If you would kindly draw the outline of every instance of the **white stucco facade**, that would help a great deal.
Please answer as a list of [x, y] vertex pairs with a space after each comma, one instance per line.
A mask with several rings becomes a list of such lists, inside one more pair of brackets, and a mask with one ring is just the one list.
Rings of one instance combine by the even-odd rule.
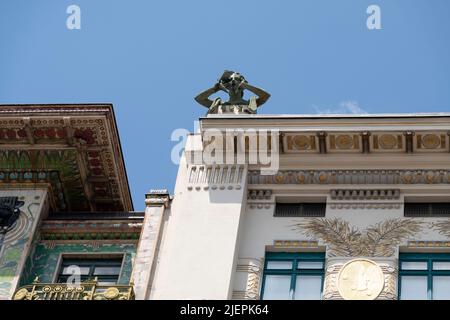
[[[238, 116], [216, 115], [201, 119], [200, 132], [190, 136], [179, 169], [173, 196], [169, 200], [164, 192], [154, 191], [149, 197], [165, 201], [148, 201], [147, 211], [158, 209], [157, 236], [152, 238], [153, 253], [147, 256], [152, 269], [146, 281], [148, 288], [142, 298], [149, 299], [260, 299], [265, 259], [268, 252], [323, 252], [325, 257], [324, 278], [321, 299], [343, 299], [339, 273], [346, 263], [353, 260], [366, 260], [376, 265], [383, 274], [381, 289], [372, 299], [398, 299], [399, 253], [418, 252], [450, 253], [450, 218], [443, 212], [405, 217], [405, 203], [445, 203], [450, 201], [450, 115], [446, 114], [423, 115], [303, 116], [270, 116], [254, 115]], [[205, 131], [213, 128], [222, 131], [233, 129], [277, 130], [280, 134], [279, 170], [268, 175], [261, 173], [259, 164], [228, 164], [208, 165], [194, 157], [206, 148]], [[325, 207], [325, 214], [318, 216], [299, 215], [275, 216], [277, 204], [322, 203]], [[239, 145], [235, 148], [225, 144], [226, 148], [236, 151], [246, 149]]]

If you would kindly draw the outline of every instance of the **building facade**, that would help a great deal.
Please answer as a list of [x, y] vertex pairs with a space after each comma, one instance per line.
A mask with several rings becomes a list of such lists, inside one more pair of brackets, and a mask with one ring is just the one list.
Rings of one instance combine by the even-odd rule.
[[365, 299], [450, 299], [450, 114], [392, 115], [258, 115], [254, 112], [233, 111], [228, 105], [226, 111], [211, 113], [200, 119], [200, 130], [189, 135], [180, 163], [173, 195], [164, 190], [153, 190], [145, 195], [145, 212], [134, 212], [132, 204], [112, 105], [0, 106], [0, 220], [1, 224], [0, 279], [0, 299], [292, 299]]
[[2, 105], [0, 111], [0, 300], [73, 299], [133, 299], [132, 271], [135, 264], [144, 215], [133, 210], [115, 119], [111, 105]]
[[[155, 271], [148, 298], [153, 299], [427, 299], [450, 299], [450, 218], [449, 193], [450, 173], [449, 140], [450, 114], [410, 115], [349, 115], [331, 116], [231, 114], [209, 114], [201, 119], [199, 132], [190, 135], [179, 169], [173, 200], [161, 215], [159, 250], [156, 255]], [[223, 134], [223, 142], [215, 144], [215, 148], [237, 154], [242, 151], [247, 157], [247, 163], [230, 162], [223, 164], [205, 163], [201, 156], [219, 138], [211, 139], [211, 131]], [[263, 164], [249, 163], [250, 156], [268, 143], [268, 149], [279, 154], [278, 168], [272, 172], [262, 170]], [[277, 132], [275, 141], [259, 136], [267, 131]], [[253, 146], [245, 136], [251, 133], [257, 137]], [[227, 140], [227, 131], [233, 137]]]

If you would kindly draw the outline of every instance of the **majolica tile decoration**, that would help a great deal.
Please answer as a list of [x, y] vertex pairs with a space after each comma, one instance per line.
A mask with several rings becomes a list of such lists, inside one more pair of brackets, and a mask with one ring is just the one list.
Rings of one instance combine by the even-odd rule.
[[0, 107], [0, 187], [7, 187], [11, 183], [25, 187], [39, 184], [51, 186], [52, 192], [51, 207], [57, 211], [124, 211], [133, 210], [114, 117], [111, 105], [27, 105], [17, 106], [13, 105]]

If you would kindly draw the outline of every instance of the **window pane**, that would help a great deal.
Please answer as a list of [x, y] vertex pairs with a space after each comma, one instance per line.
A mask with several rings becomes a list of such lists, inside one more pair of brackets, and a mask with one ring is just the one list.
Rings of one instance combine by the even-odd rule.
[[62, 271], [61, 274], [64, 275], [71, 275], [76, 274], [79, 272], [80, 275], [88, 275], [89, 273], [90, 267], [85, 267], [87, 266], [80, 267], [74, 264], [75, 265], [65, 266], [64, 266]]
[[401, 276], [401, 300], [427, 300], [427, 276]]
[[94, 275], [118, 275], [120, 272], [120, 267], [96, 267], [94, 271]]
[[443, 261], [439, 262], [433, 262], [433, 270], [450, 270], [450, 262], [448, 261]]
[[267, 264], [267, 269], [292, 269], [292, 261], [268, 261]]
[[98, 281], [98, 285], [103, 286], [112, 286], [117, 284], [117, 282], [115, 281]]
[[298, 300], [321, 300], [321, 288], [322, 276], [298, 276], [296, 280], [295, 299]]
[[425, 261], [403, 261], [401, 264], [402, 271], [403, 270], [426, 270], [428, 269], [427, 262]]
[[274, 299], [272, 300], [285, 300], [290, 299], [290, 294], [291, 276], [277, 275], [266, 275], [265, 280], [263, 298], [266, 300]]
[[433, 300], [450, 300], [450, 277], [448, 276], [433, 276]]
[[299, 269], [322, 269], [323, 267], [323, 261], [299, 261], [297, 267]]

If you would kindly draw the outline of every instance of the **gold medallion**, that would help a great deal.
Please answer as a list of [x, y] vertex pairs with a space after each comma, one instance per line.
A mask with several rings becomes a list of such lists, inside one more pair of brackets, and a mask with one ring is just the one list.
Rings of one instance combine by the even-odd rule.
[[118, 289], [114, 287], [111, 287], [105, 290], [107, 291], [104, 292], [104, 296], [108, 299], [110, 300], [116, 298], [119, 294], [120, 293]]
[[373, 261], [366, 259], [355, 259], [348, 262], [343, 266], [338, 275], [338, 290], [341, 296], [346, 300], [373, 300], [377, 298], [383, 289], [384, 285], [384, 276], [380, 267]]
[[426, 149], [434, 149], [438, 147], [441, 143], [440, 139], [437, 135], [431, 134], [426, 134], [422, 139], [422, 143]]
[[293, 140], [296, 147], [301, 150], [306, 150], [309, 146], [309, 139], [307, 136], [299, 135], [298, 136], [294, 136]]
[[397, 139], [394, 135], [390, 134], [384, 134], [380, 136], [379, 141], [380, 144], [383, 149], [393, 149], [397, 144]]
[[339, 148], [340, 149], [348, 149], [352, 148], [353, 144], [353, 138], [349, 135], [338, 135], [336, 138], [336, 144]]

